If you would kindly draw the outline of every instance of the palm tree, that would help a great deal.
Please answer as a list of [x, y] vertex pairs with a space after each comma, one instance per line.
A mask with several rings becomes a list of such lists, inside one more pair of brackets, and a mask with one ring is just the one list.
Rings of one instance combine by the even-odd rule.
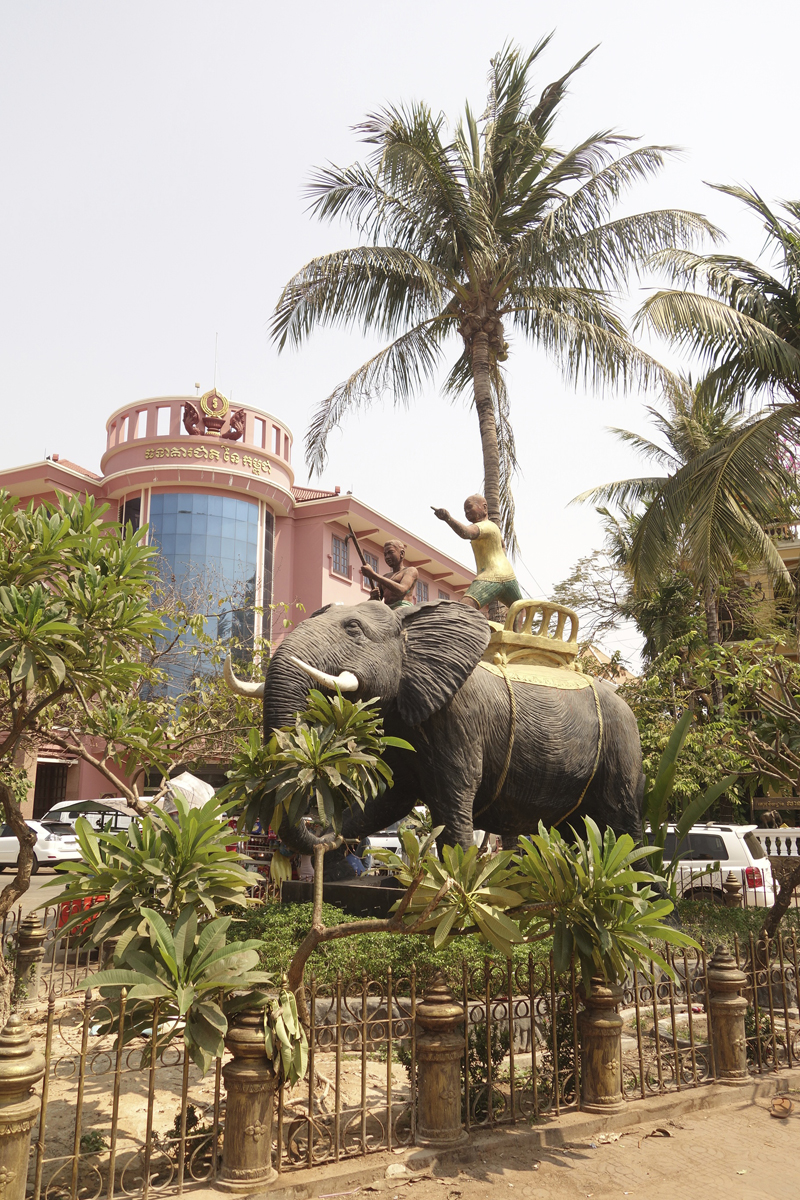
[[270, 333], [281, 351], [287, 344], [300, 346], [317, 325], [351, 325], [391, 340], [322, 401], [307, 433], [306, 456], [312, 472], [324, 466], [328, 436], [347, 414], [391, 389], [396, 403], [405, 403], [440, 367], [448, 337], [460, 339], [460, 353], [446, 377], [444, 391], [454, 396], [470, 392], [479, 422], [489, 515], [513, 547], [513, 505], [509, 483], [516, 461], [502, 364], [508, 356], [507, 326], [541, 346], [560, 362], [568, 378], [598, 384], [675, 384], [669, 373], [632, 343], [610, 291], [622, 290], [627, 274], [659, 250], [717, 232], [696, 213], [668, 209], [610, 220], [615, 203], [630, 185], [659, 171], [669, 147], [630, 147], [630, 139], [611, 131], [597, 132], [565, 153], [551, 145], [550, 133], [569, 80], [588, 55], [532, 101], [530, 73], [550, 38], [544, 38], [529, 55], [508, 45], [490, 62], [488, 107], [478, 119], [468, 106], [450, 141], [446, 139], [445, 119], [423, 104], [385, 108], [356, 127], [373, 151], [366, 163], [322, 169], [311, 181], [311, 209], [321, 219], [345, 218], [361, 239], [356, 246], [313, 259], [286, 284], [273, 316]]
[[[780, 439], [760, 440], [759, 458], [748, 473], [732, 469], [730, 462], [712, 478], [712, 495], [708, 495], [706, 475], [694, 472], [695, 464], [717, 460], [724, 463], [726, 450], [746, 443], [750, 430], [763, 427], [763, 413], [747, 419], [728, 390], [712, 391], [705, 380], [695, 388], [672, 394], [666, 415], [654, 408], [647, 408], [663, 445], [628, 430], [615, 429], [611, 431], [667, 472], [609, 483], [585, 492], [575, 500], [645, 506], [626, 551], [632, 574], [635, 597], [643, 598], [663, 583], [666, 567], [679, 561], [702, 595], [709, 646], [720, 644], [718, 609], [720, 580], [731, 577], [737, 562], [762, 563], [779, 588], [792, 589], [790, 574], [765, 528], [782, 512], [795, 487], [794, 475], [787, 468]], [[722, 688], [715, 682], [713, 692], [716, 708], [722, 709]]]
[[[678, 524], [690, 491], [697, 527], [703, 526], [709, 544], [720, 496], [730, 489], [750, 496], [752, 513], [768, 511], [774, 499], [772, 471], [762, 472], [762, 464], [773, 464], [777, 453], [786, 469], [797, 470], [797, 444], [800, 439], [800, 201], [781, 203], [782, 218], [752, 189], [714, 184], [715, 189], [742, 201], [762, 222], [766, 236], [765, 249], [772, 252], [777, 274], [740, 257], [719, 254], [701, 255], [676, 247], [656, 252], [650, 265], [664, 270], [685, 289], [664, 289], [649, 297], [637, 315], [637, 324], [698, 355], [707, 371], [702, 388], [726, 395], [732, 407], [744, 407], [751, 397], [766, 399], [770, 406], [759, 415], [741, 424], [678, 471], [660, 493], [658, 510], [648, 513], [652, 543], [642, 557], [652, 562], [659, 537]], [[796, 485], [787, 508], [771, 519], [785, 519], [796, 506]]]

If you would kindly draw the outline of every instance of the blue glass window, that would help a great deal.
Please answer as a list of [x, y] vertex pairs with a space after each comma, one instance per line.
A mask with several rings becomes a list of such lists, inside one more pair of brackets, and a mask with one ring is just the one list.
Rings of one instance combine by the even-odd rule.
[[[160, 548], [162, 576], [169, 587], [174, 587], [190, 604], [200, 603], [207, 612], [206, 629], [208, 635], [252, 647], [254, 632], [255, 585], [257, 566], [258, 503], [231, 497], [171, 493], [150, 495], [150, 542]], [[193, 639], [187, 637], [185, 650], [175, 652], [175, 661], [167, 666], [177, 693], [198, 670], [199, 662]], [[271, 592], [271, 582], [265, 582], [265, 594]]]
[[417, 604], [420, 604], [429, 600], [429, 588], [428, 584], [418, 579], [416, 586], [416, 595], [415, 599]]

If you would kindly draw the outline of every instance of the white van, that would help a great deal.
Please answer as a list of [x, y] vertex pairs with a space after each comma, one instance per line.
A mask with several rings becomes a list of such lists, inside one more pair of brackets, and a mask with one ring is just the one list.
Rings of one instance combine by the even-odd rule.
[[[711, 899], [723, 902], [726, 895], [724, 884], [731, 871], [740, 885], [744, 907], [772, 907], [778, 889], [774, 879], [771, 864], [755, 833], [756, 825], [728, 825], [710, 822], [695, 825], [678, 847], [675, 826], [669, 825], [665, 844], [664, 859], [665, 865], [680, 853], [681, 860], [677, 868], [677, 895], [683, 898]], [[702, 873], [706, 868], [714, 868], [710, 872]]]

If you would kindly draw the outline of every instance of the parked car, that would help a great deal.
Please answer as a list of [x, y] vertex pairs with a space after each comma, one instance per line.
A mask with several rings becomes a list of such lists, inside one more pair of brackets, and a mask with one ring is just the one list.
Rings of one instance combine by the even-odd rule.
[[[34, 846], [34, 858], [32, 866], [32, 874], [36, 874], [41, 866], [55, 866], [62, 862], [80, 860], [81, 856], [75, 832], [56, 833], [49, 830], [41, 821], [29, 820], [25, 824], [37, 833], [37, 840]], [[20, 849], [19, 842], [10, 825], [4, 825], [0, 831], [0, 872], [10, 865], [16, 866]]]
[[686, 898], [708, 898], [723, 901], [725, 897], [724, 882], [731, 871], [739, 882], [744, 906], [772, 907], [777, 890], [769, 858], [754, 833], [755, 825], [727, 825], [710, 822], [693, 826], [686, 838], [677, 846], [675, 826], [670, 824], [666, 838], [664, 858], [665, 864], [680, 854], [681, 860], [677, 867], [677, 895]]

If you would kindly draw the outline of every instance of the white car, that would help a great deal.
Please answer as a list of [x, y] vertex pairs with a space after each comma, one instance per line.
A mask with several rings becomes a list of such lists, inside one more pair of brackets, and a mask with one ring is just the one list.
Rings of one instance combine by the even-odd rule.
[[[41, 866], [53, 866], [69, 860], [76, 861], [81, 859], [79, 846], [74, 832], [53, 833], [39, 821], [29, 820], [25, 824], [37, 833], [37, 840], [34, 846], [34, 857], [32, 867], [32, 874], [36, 874]], [[4, 825], [0, 831], [0, 872], [10, 865], [16, 866], [20, 849], [19, 842], [10, 825]]]
[[[677, 895], [686, 898], [707, 898], [724, 902], [726, 894], [724, 884], [731, 871], [741, 886], [742, 903], [746, 907], [772, 907], [777, 890], [770, 861], [754, 833], [755, 825], [727, 825], [710, 822], [694, 825], [682, 843], [677, 848], [675, 826], [670, 824], [666, 839], [664, 857], [665, 865], [680, 852], [681, 860], [677, 868]], [[716, 868], [707, 873], [700, 873], [705, 868]]]
[[380, 849], [387, 849], [398, 855], [402, 855], [402, 846], [398, 831], [398, 824], [394, 823], [385, 829], [369, 835], [363, 839], [358, 848], [357, 853], [367, 869], [374, 865], [372, 857], [374, 851]]

